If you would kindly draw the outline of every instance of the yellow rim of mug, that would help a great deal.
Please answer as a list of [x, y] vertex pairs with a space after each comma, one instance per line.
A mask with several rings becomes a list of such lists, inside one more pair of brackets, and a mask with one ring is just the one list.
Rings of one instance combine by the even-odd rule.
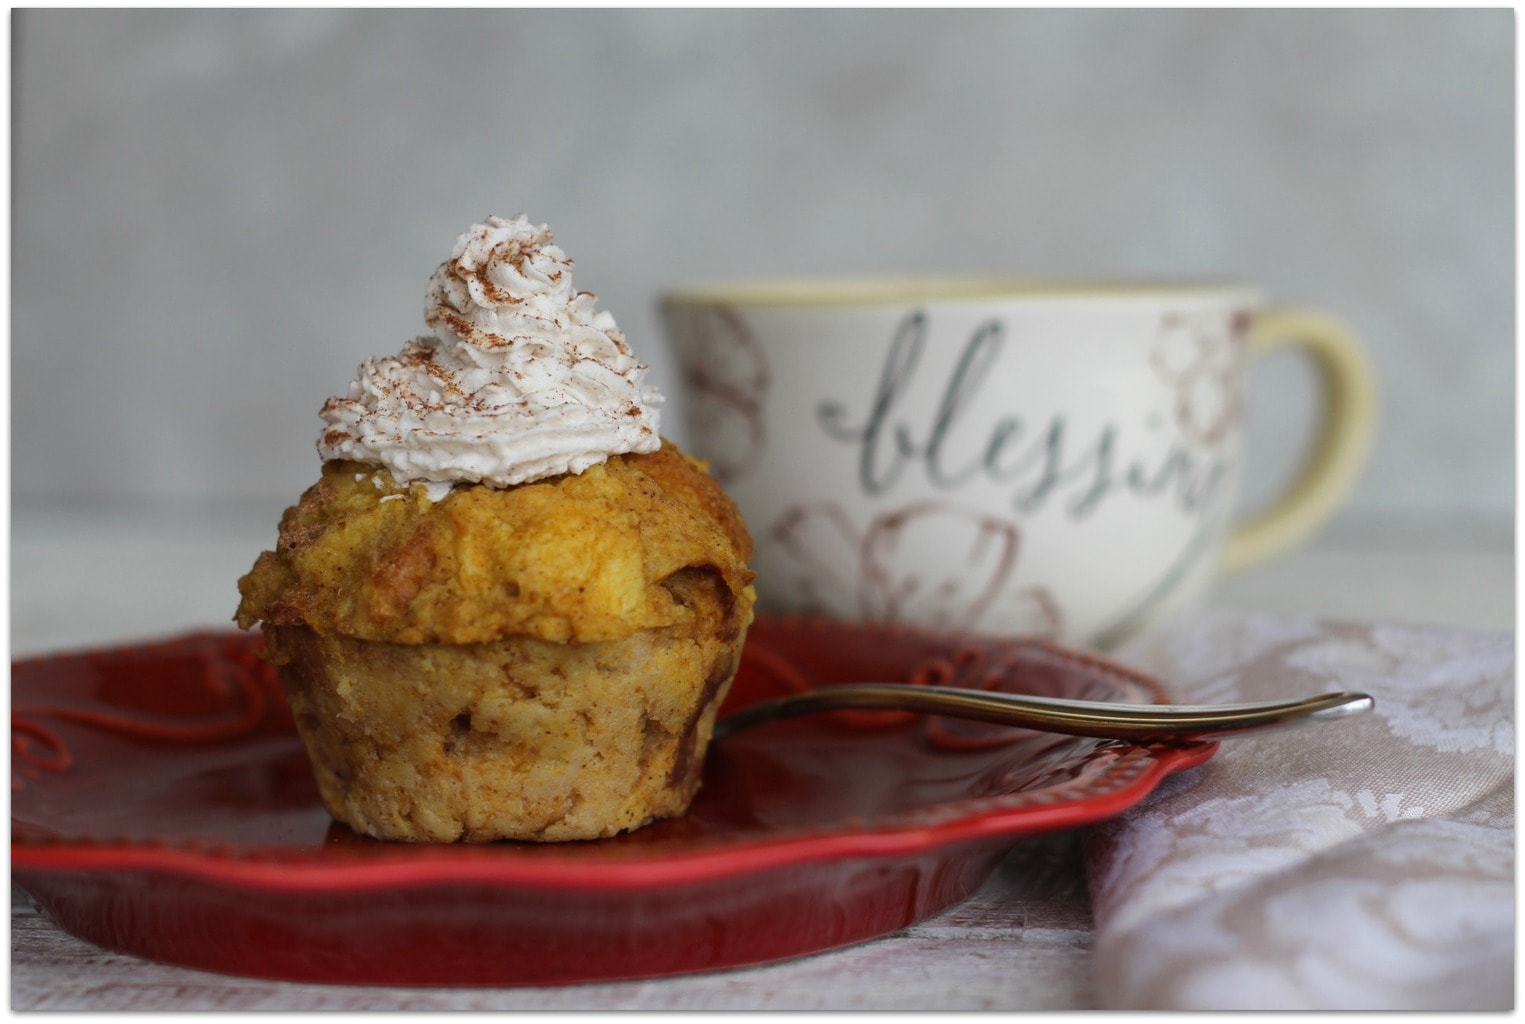
[[660, 303], [671, 306], [805, 307], [861, 307], [888, 304], [1006, 300], [1145, 299], [1259, 300], [1259, 289], [1237, 281], [1102, 280], [1032, 279], [980, 277], [858, 277], [854, 278], [788, 279], [729, 282], [672, 290], [661, 294]]

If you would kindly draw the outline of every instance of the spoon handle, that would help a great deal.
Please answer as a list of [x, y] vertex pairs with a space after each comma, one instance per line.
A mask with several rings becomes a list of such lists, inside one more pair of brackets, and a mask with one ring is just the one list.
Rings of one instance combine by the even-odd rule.
[[1369, 695], [1354, 692], [1332, 693], [1307, 698], [1225, 705], [1157, 705], [1113, 703], [1011, 694], [1002, 692], [904, 684], [865, 683], [828, 686], [751, 705], [718, 721], [713, 735], [717, 738], [779, 718], [835, 710], [897, 710], [949, 716], [1078, 736], [1143, 741], [1200, 741], [1343, 717], [1371, 709], [1375, 703]]

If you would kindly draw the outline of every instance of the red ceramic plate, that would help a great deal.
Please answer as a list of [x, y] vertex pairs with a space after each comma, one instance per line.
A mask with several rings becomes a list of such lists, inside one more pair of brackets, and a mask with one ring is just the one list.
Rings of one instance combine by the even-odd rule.
[[[934, 914], [972, 893], [1019, 836], [1105, 820], [1138, 802], [1167, 774], [1205, 762], [1215, 746], [1174, 747], [1082, 739], [883, 712], [836, 713], [781, 721], [740, 733], [711, 747], [701, 794], [686, 816], [609, 840], [566, 844], [414, 845], [369, 841], [332, 822], [322, 807], [276, 680], [247, 634], [203, 633], [155, 643], [15, 662], [12, 682], [12, 874], [61, 928], [98, 945], [162, 961], [235, 974], [314, 981], [416, 985], [522, 985], [647, 977], [756, 963], [818, 951], [886, 934]], [[1053, 647], [818, 620], [763, 619], [754, 625], [728, 709], [792, 690], [835, 682], [908, 680], [1107, 700], [1165, 702], [1157, 684], [1109, 663]]]

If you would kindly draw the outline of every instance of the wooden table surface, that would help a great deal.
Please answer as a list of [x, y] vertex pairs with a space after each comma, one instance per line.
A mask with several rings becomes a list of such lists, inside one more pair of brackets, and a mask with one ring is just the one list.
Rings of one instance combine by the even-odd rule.
[[[964, 903], [903, 931], [846, 948], [770, 965], [657, 980], [542, 988], [475, 989], [352, 987], [263, 981], [158, 964], [101, 949], [63, 933], [13, 884], [10, 1006], [15, 1010], [239, 1011], [304, 1010], [982, 1010], [1094, 1008], [1088, 965], [1094, 935], [1083, 865], [1081, 833], [1059, 833], [1019, 841], [988, 881]], [[267, 537], [235, 526], [215, 529], [166, 516], [128, 522], [116, 516], [26, 513], [12, 517], [12, 656], [159, 636], [228, 621], [232, 580], [245, 570]], [[1320, 543], [1262, 570], [1225, 582], [1214, 600], [1231, 607], [1514, 628], [1513, 539], [1506, 531], [1479, 538], [1414, 544], [1410, 539], [1363, 536]], [[97, 584], [82, 592], [80, 578]]]

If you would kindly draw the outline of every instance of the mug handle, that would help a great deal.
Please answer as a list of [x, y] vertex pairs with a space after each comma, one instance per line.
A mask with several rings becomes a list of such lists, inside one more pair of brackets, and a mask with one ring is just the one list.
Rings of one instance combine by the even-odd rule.
[[1300, 349], [1313, 360], [1323, 395], [1323, 412], [1317, 435], [1296, 478], [1285, 492], [1265, 509], [1235, 525], [1227, 541], [1221, 564], [1225, 572], [1239, 571], [1278, 555], [1306, 539], [1331, 515], [1352, 490], [1369, 455], [1376, 425], [1376, 389], [1368, 358], [1356, 337], [1338, 320], [1316, 311], [1288, 309], [1268, 311], [1258, 316], [1250, 337], [1250, 357], [1254, 359], [1285, 347]]

